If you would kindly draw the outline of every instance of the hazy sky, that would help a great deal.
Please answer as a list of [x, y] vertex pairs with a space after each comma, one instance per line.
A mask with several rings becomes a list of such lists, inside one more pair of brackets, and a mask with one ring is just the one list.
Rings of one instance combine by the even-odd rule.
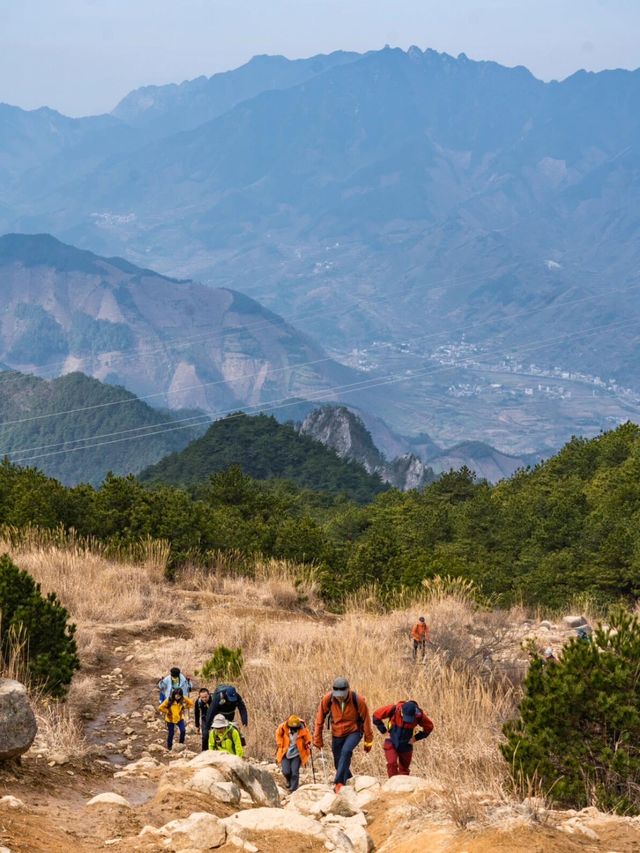
[[73, 116], [110, 110], [131, 89], [144, 84], [174, 82], [235, 67], [257, 53], [280, 53], [294, 58], [337, 49], [362, 50], [382, 48], [386, 43], [404, 48], [414, 44], [456, 54], [464, 52], [472, 58], [493, 59], [508, 65], [524, 64], [543, 79], [562, 78], [579, 68], [640, 67], [640, 0], [399, 0], [0, 0], [0, 100], [27, 108], [48, 105]]

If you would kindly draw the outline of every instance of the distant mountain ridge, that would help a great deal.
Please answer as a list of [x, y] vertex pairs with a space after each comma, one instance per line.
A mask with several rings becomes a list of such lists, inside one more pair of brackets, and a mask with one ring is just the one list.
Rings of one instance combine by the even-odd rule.
[[327, 55], [317, 55], [307, 59], [291, 60], [283, 56], [256, 55], [247, 63], [234, 70], [215, 74], [209, 78], [204, 76], [178, 84], [142, 87], [131, 92], [116, 106], [110, 115], [132, 126], [152, 127], [155, 133], [179, 132], [192, 129], [228, 111], [241, 102], [252, 98], [266, 91], [290, 88], [300, 84], [330, 69], [360, 59], [360, 54], [337, 51]]
[[57, 379], [47, 380], [14, 372], [0, 372], [0, 457], [6, 456], [16, 464], [38, 468], [67, 485], [85, 482], [98, 486], [109, 471], [118, 475], [134, 474], [173, 451], [180, 450], [205, 430], [207, 418], [201, 413], [184, 411], [173, 413], [150, 407], [123, 388], [104, 384], [81, 373], [71, 373]]
[[220, 415], [228, 410], [317, 391], [354, 377], [354, 372], [333, 362], [316, 344], [250, 298], [228, 289], [214, 289], [189, 281], [170, 279], [117, 258], [104, 258], [64, 244], [47, 235], [7, 235], [0, 239], [0, 362], [24, 372], [53, 376], [80, 370], [103, 381], [121, 385], [156, 406], [199, 409]]
[[148, 484], [161, 483], [187, 487], [202, 485], [213, 475], [235, 466], [255, 479], [264, 480], [280, 479], [290, 481], [301, 487], [333, 494], [343, 494], [352, 500], [362, 503], [369, 502], [386, 487], [377, 475], [368, 472], [357, 462], [341, 458], [331, 449], [307, 435], [301, 434], [291, 425], [278, 423], [274, 417], [266, 415], [249, 416], [242, 413], [235, 413], [213, 423], [204, 435], [192, 442], [180, 452], [174, 453], [140, 473], [141, 481]]
[[311, 437], [334, 450], [341, 458], [350, 459], [362, 465], [369, 473], [376, 474], [384, 481], [401, 490], [420, 489], [435, 479], [434, 473], [416, 456], [411, 453], [388, 461], [374, 444], [371, 435], [360, 418], [346, 407], [340, 406], [325, 406], [309, 413], [300, 427], [300, 432]]
[[[482, 442], [474, 441], [463, 442], [448, 449], [439, 448], [426, 436], [411, 438], [392, 436], [394, 450], [401, 453], [389, 458], [378, 448], [360, 413], [344, 406], [327, 404], [308, 412], [300, 426], [300, 431], [312, 437], [335, 450], [340, 457], [351, 459], [361, 464], [366, 470], [377, 474], [385, 481], [401, 490], [420, 489], [437, 478], [439, 474], [465, 467], [474, 472], [479, 479], [485, 479], [492, 483], [508, 478], [517, 470], [529, 464], [532, 459], [505, 454]], [[380, 424], [376, 424], [376, 433], [385, 441]]]
[[406, 52], [391, 48], [359, 55], [339, 54], [292, 63], [279, 57], [261, 57], [225, 75], [131, 94], [111, 116], [74, 120], [55, 115], [0, 109], [0, 169], [7, 177], [0, 209], [0, 229], [52, 231], [75, 243], [124, 257], [177, 278], [194, 278], [249, 294], [279, 313], [305, 317], [305, 330], [340, 356], [379, 374], [419, 375], [415, 382], [389, 384], [386, 392], [362, 401], [402, 434], [426, 431], [448, 446], [472, 434], [517, 453], [559, 447], [572, 433], [591, 434], [640, 413], [640, 368], [635, 315], [640, 309], [640, 71], [579, 72], [560, 82], [543, 83], [526, 70], [413, 48]]

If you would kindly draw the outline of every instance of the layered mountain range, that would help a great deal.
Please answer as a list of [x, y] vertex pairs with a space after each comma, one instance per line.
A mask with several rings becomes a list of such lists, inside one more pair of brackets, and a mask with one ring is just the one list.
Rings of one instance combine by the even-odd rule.
[[292, 395], [307, 396], [357, 378], [357, 373], [336, 363], [314, 342], [251, 299], [235, 291], [171, 279], [116, 258], [106, 258], [66, 245], [47, 235], [7, 235], [0, 238], [0, 361], [13, 369], [49, 377], [79, 370], [105, 382], [122, 385], [155, 407], [196, 408], [217, 415], [245, 406], [275, 405]]
[[239, 290], [291, 319], [340, 359], [392, 380], [386, 392], [365, 402], [402, 433], [430, 432], [448, 445], [473, 436], [518, 453], [559, 446], [572, 432], [591, 433], [638, 414], [640, 375], [637, 329], [640, 306], [640, 110], [640, 71], [580, 72], [561, 82], [543, 83], [525, 70], [412, 48], [407, 52], [390, 49], [363, 54], [341, 53], [295, 61], [260, 56], [236, 71], [171, 86], [144, 88], [128, 95], [109, 116], [72, 120], [47, 110], [0, 109], [0, 172], [5, 190], [0, 207], [0, 227], [24, 231], [49, 230], [70, 241], [175, 276]]

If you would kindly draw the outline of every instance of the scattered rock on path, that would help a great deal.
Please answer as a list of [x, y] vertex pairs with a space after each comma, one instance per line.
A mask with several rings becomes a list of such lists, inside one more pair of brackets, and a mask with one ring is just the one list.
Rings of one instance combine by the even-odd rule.
[[566, 627], [574, 629], [582, 626], [587, 624], [587, 621], [584, 616], [570, 615], [566, 615], [562, 620]]
[[[172, 821], [160, 828], [157, 833], [169, 839], [170, 843], [168, 849], [173, 851], [192, 850], [197, 851], [214, 849], [223, 845], [226, 840], [227, 832], [223, 822], [211, 814], [204, 812], [197, 812], [184, 819], [179, 819]], [[152, 828], [145, 827], [141, 834], [148, 834]]]
[[113, 792], [105, 792], [95, 796], [86, 803], [86, 807], [101, 806], [111, 806], [125, 808], [131, 808], [131, 804], [122, 796]]
[[297, 790], [290, 795], [289, 800], [285, 808], [288, 810], [294, 810], [304, 815], [314, 817], [321, 815], [320, 803], [329, 795], [334, 796], [332, 789], [327, 785], [314, 783], [300, 786]]
[[241, 793], [240, 789], [234, 782], [226, 781], [221, 773], [215, 767], [206, 767], [199, 769], [186, 784], [187, 788], [213, 797], [217, 801], [236, 805], [241, 802]]
[[0, 762], [17, 758], [26, 752], [34, 741], [37, 731], [36, 719], [28, 698], [26, 689], [22, 683], [12, 679], [0, 679]]
[[278, 832], [284, 831], [311, 837], [321, 838], [325, 835], [323, 826], [311, 818], [293, 811], [276, 808], [261, 807], [235, 813], [221, 821], [226, 827], [229, 834], [245, 840], [251, 833]]
[[25, 807], [23, 802], [19, 799], [11, 795], [6, 795], [0, 798], [0, 808], [20, 809]]
[[388, 779], [382, 786], [382, 791], [389, 793], [412, 793], [421, 789], [430, 787], [426, 780], [419, 777], [413, 776], [398, 775]]

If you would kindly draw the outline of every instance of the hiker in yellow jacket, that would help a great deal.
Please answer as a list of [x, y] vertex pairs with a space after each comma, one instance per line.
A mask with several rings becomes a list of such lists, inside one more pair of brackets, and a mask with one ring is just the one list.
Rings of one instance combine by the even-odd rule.
[[231, 723], [221, 714], [214, 715], [211, 727], [209, 731], [209, 750], [224, 751], [232, 755], [243, 757], [244, 752], [240, 735], [235, 725]]
[[167, 750], [172, 750], [176, 725], [179, 732], [179, 743], [184, 744], [186, 735], [185, 710], [193, 707], [194, 702], [187, 697], [184, 696], [182, 688], [176, 688], [171, 693], [170, 697], [161, 703], [158, 710], [164, 715], [167, 726]]
[[300, 768], [308, 763], [311, 751], [311, 735], [304, 720], [292, 714], [288, 719], [279, 726], [275, 734], [277, 750], [276, 755], [276, 763], [280, 765], [288, 790], [292, 792], [298, 789]]

